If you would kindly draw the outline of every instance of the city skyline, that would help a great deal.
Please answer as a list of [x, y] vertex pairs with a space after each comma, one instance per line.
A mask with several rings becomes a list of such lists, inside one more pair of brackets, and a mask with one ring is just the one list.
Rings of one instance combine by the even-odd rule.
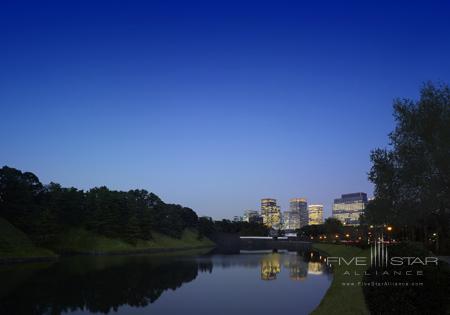
[[103, 184], [116, 191], [142, 188], [155, 193], [167, 202], [182, 204], [214, 219], [229, 218], [245, 209], [258, 209], [258, 200], [266, 195], [277, 198], [282, 209], [288, 209], [290, 196], [306, 195], [311, 202], [324, 204], [324, 217], [330, 217], [333, 199], [345, 192], [364, 191], [372, 197], [373, 187], [366, 177], [371, 165], [369, 156], [371, 149], [388, 146], [387, 134], [393, 130], [392, 102], [396, 97], [416, 99], [424, 81], [450, 82], [450, 42], [446, 40], [450, 22], [447, 16], [448, 4], [436, 2], [402, 4], [387, 2], [368, 3], [350, 2], [350, 7], [339, 3], [236, 3], [197, 2], [170, 4], [154, 1], [130, 5], [125, 9], [118, 3], [5, 3], [0, 11], [1, 39], [4, 49], [0, 51], [1, 82], [0, 105], [3, 119], [0, 129], [2, 136], [0, 164], [35, 173], [45, 184], [52, 181], [86, 190]]
[[278, 213], [278, 220], [282, 230], [295, 230], [307, 225], [312, 225], [323, 224], [327, 218], [334, 218], [340, 220], [344, 225], [349, 223], [346, 218], [352, 217], [355, 225], [359, 225], [359, 216], [364, 213], [365, 207], [370, 199], [365, 192], [354, 192], [341, 194], [341, 198], [335, 198], [333, 201], [332, 213], [328, 216], [324, 216], [324, 205], [321, 203], [308, 203], [308, 198], [302, 197], [289, 198], [289, 207], [284, 209], [279, 206], [279, 200], [272, 197], [260, 198], [260, 209], [245, 209], [238, 215], [233, 215], [232, 218], [227, 217], [221, 219], [226, 219], [234, 221], [256, 222], [255, 217], [260, 218], [260, 222], [272, 228], [272, 224], [267, 224], [265, 217], [270, 208], [275, 208]]

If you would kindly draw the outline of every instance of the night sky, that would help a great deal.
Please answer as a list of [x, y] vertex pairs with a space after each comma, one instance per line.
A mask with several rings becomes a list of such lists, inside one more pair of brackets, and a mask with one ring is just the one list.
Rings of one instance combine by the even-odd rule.
[[277, 197], [283, 211], [287, 209], [289, 197], [306, 197], [309, 203], [324, 203], [326, 216], [330, 215], [332, 200], [344, 193], [363, 191], [372, 197], [373, 189], [367, 178], [370, 149], [388, 146], [388, 133], [393, 129], [392, 102], [396, 97], [417, 99], [421, 85], [427, 80], [450, 83], [450, 3], [430, 1], [299, 1], [245, 2], [219, 1], [197, 2], [72, 1], [46, 2], [1, 1], [0, 9], [0, 164], [34, 172], [45, 183], [53, 181], [83, 189], [104, 185], [114, 189], [144, 188], [157, 194], [166, 201], [191, 207], [199, 214], [219, 218], [242, 214], [244, 209], [258, 209], [261, 197]]

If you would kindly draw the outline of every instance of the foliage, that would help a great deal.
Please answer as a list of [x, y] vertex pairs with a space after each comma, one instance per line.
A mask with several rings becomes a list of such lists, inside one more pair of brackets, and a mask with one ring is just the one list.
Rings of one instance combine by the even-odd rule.
[[29, 172], [22, 172], [16, 169], [5, 166], [0, 169], [0, 215], [30, 236], [36, 244], [43, 245], [51, 243], [60, 232], [75, 228], [81, 228], [109, 238], [118, 238], [134, 244], [138, 240], [152, 240], [152, 231], [159, 232], [175, 238], [181, 238], [185, 229], [195, 229], [198, 225], [198, 217], [192, 209], [173, 204], [166, 204], [157, 196], [144, 190], [131, 190], [127, 192], [111, 190], [104, 186], [92, 188], [88, 191], [84, 191], [73, 188], [64, 188], [53, 182], [45, 186], [40, 182], [37, 176]]
[[238, 234], [241, 236], [265, 236], [269, 235], [269, 228], [263, 224], [256, 222], [237, 221], [232, 221], [224, 219], [219, 221], [214, 221], [208, 217], [199, 217], [199, 223], [198, 227], [199, 231], [199, 235], [200, 239], [203, 235], [210, 236], [216, 233], [225, 233]]
[[201, 238], [204, 236], [209, 236], [213, 235], [216, 231], [216, 226], [215, 228], [214, 221], [209, 217], [200, 217], [198, 222], [198, 226], [199, 238]]
[[327, 234], [330, 234], [341, 233], [343, 229], [343, 225], [341, 221], [335, 218], [328, 218], [325, 220], [324, 227], [324, 228]]
[[344, 229], [343, 225], [341, 221], [335, 218], [330, 217], [325, 220], [324, 224], [318, 225], [309, 225], [305, 226], [300, 229], [298, 234], [301, 236], [305, 236], [309, 237], [311, 236], [315, 237], [321, 235], [327, 234], [328, 235], [334, 234], [338, 234], [342, 233]]
[[[364, 220], [371, 224], [382, 224], [387, 223], [408, 228], [408, 239], [426, 240], [430, 232], [437, 232], [442, 240], [449, 239], [450, 211], [450, 88], [446, 85], [436, 86], [428, 82], [422, 89], [419, 101], [415, 102], [410, 100], [401, 99], [394, 101], [394, 116], [396, 123], [396, 128], [389, 136], [392, 147], [371, 151], [372, 168], [369, 173], [369, 178], [375, 185], [375, 198], [367, 207]], [[417, 234], [416, 227], [420, 227], [423, 233]]]
[[173, 238], [157, 232], [152, 232], [152, 240], [142, 240], [133, 238], [129, 239], [111, 238], [102, 236], [82, 228], [74, 228], [62, 232], [56, 239], [52, 247], [59, 252], [66, 253], [123, 253], [141, 251], [148, 251], [154, 249], [177, 248], [182, 248], [206, 246], [211, 246], [215, 245], [209, 239], [205, 238], [198, 240], [198, 231], [187, 229], [183, 231], [181, 238]]
[[0, 258], [5, 259], [37, 258], [52, 257], [56, 257], [56, 255], [50, 251], [42, 248], [36, 247], [27, 235], [2, 218], [0, 218]]

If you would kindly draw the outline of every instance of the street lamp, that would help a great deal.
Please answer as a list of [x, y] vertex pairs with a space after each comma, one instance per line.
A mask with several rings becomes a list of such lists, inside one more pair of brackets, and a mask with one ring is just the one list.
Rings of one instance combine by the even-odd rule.
[[392, 227], [390, 226], [388, 226], [387, 229], [388, 231], [392, 231]]

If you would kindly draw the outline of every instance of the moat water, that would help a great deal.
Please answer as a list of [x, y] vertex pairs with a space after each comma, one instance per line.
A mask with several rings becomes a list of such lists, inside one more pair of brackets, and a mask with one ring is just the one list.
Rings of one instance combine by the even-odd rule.
[[330, 285], [332, 277], [321, 256], [317, 253], [305, 252], [244, 252], [229, 255], [198, 252], [180, 252], [162, 255], [106, 256], [93, 257], [83, 256], [66, 257], [52, 263], [40, 263], [5, 266], [0, 266], [0, 314], [259, 314], [308, 314], [317, 307]]

